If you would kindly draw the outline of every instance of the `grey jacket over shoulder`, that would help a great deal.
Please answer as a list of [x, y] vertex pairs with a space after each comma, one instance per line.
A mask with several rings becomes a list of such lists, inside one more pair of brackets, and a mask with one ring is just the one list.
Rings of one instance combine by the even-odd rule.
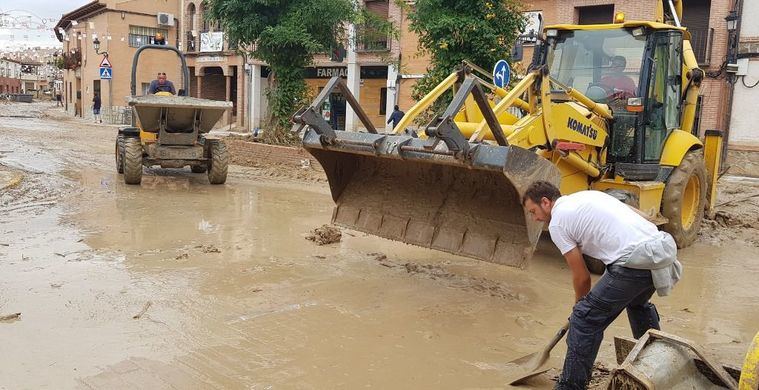
[[669, 295], [673, 287], [682, 278], [682, 265], [677, 259], [677, 246], [672, 236], [665, 232], [660, 231], [657, 237], [643, 243], [632, 249], [630, 253], [616, 261], [612, 264], [634, 269], [645, 269], [651, 271], [654, 286], [659, 296], [664, 296]]

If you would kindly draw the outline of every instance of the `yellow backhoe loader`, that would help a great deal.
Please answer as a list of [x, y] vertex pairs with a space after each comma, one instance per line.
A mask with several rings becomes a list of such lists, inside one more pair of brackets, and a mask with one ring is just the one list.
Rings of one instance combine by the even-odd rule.
[[[686, 28], [680, 27], [681, 2], [665, 1], [658, 6], [656, 21], [626, 21], [620, 12], [609, 25], [555, 25], [544, 28], [527, 75], [508, 91], [491, 85], [466, 66], [449, 76], [413, 107], [390, 134], [379, 134], [342, 80], [333, 77], [312, 104], [294, 114], [294, 131], [303, 131], [302, 144], [324, 167], [336, 205], [332, 221], [338, 225], [399, 241], [507, 265], [522, 266], [531, 256], [543, 227], [526, 216], [519, 201], [527, 186], [538, 179], [558, 184], [563, 194], [590, 189], [605, 191], [645, 213], [654, 222], [673, 235], [679, 247], [689, 246], [696, 238], [705, 210], [714, 206], [722, 139], [720, 131], [706, 130], [703, 142], [694, 127], [697, 96], [704, 72], [698, 68]], [[334, 90], [340, 90], [368, 131], [350, 132], [333, 129], [319, 114], [321, 105]], [[451, 88], [454, 95], [444, 112], [419, 130], [410, 131], [418, 117]]]

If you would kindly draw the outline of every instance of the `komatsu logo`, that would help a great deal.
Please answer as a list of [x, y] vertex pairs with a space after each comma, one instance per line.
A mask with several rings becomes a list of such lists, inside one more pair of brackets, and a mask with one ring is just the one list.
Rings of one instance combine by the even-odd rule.
[[586, 125], [573, 118], [569, 117], [568, 120], [567, 127], [576, 132], [583, 135], [593, 139], [597, 139], [598, 134], [597, 130], [590, 125]]

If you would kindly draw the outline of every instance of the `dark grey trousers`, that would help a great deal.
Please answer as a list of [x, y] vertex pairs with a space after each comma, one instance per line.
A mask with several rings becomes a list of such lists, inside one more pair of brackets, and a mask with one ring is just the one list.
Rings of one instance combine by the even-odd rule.
[[567, 336], [567, 351], [562, 372], [556, 385], [556, 389], [586, 389], [590, 379], [591, 371], [606, 329], [626, 308], [633, 335], [637, 340], [649, 329], [659, 329], [659, 317], [655, 307], [649, 300], [655, 290], [649, 270], [640, 270], [610, 265], [604, 274], [588, 294], [575, 304], [570, 319], [570, 324]]

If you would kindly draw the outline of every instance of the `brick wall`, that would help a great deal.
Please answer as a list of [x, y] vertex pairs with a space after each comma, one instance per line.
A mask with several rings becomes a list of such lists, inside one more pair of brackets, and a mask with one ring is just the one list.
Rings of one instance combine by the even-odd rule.
[[225, 141], [231, 153], [233, 164], [239, 165], [252, 166], [276, 164], [298, 167], [302, 166], [303, 160], [309, 160], [311, 167], [322, 170], [321, 165], [304, 149], [300, 147], [290, 147], [265, 144], [240, 140], [229, 139]]

